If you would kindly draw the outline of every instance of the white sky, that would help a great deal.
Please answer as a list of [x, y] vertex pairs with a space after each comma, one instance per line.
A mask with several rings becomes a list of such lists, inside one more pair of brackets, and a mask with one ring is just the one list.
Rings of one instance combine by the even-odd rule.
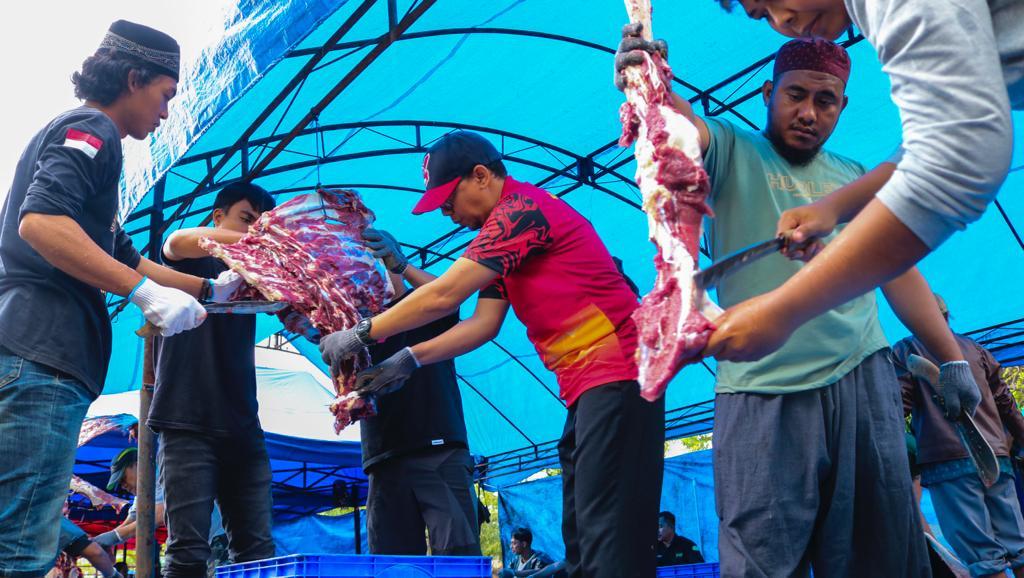
[[25, 145], [44, 124], [61, 112], [81, 104], [74, 97], [70, 76], [97, 47], [110, 23], [118, 19], [125, 19], [154, 27], [173, 36], [181, 44], [183, 61], [191, 58], [221, 29], [230, 3], [223, 0], [181, 0], [157, 2], [153, 0], [105, 0], [86, 2], [67, 0], [36, 0], [6, 4], [0, 24], [0, 104], [4, 120], [0, 125], [3, 135], [0, 139], [0, 204], [5, 197], [10, 186], [16, 164]]

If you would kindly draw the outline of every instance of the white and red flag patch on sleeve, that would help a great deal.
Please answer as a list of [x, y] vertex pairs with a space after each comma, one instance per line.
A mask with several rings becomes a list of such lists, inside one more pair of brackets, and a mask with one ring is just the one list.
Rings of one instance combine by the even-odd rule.
[[103, 142], [100, 138], [73, 128], [68, 128], [63, 146], [74, 148], [83, 152], [93, 159], [103, 146]]

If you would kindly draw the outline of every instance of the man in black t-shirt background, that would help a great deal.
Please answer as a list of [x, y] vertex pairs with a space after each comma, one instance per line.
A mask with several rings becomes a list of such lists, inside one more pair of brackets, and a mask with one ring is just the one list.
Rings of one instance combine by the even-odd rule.
[[[427, 551], [426, 530], [432, 555], [481, 555], [477, 515], [477, 499], [473, 489], [473, 462], [470, 455], [461, 399], [453, 360], [447, 360], [415, 369], [407, 379], [379, 396], [377, 416], [362, 420], [361, 433], [363, 467], [369, 478], [367, 531], [370, 551], [374, 554], [403, 555], [424, 555]], [[409, 264], [394, 237], [384, 231], [368, 229], [363, 234], [368, 246], [389, 270], [395, 291], [393, 305], [412, 292], [406, 282], [415, 288], [433, 280], [434, 276]], [[409, 346], [435, 338], [460, 323], [456, 312], [424, 326], [393, 336], [369, 348], [373, 364], [385, 362]]]
[[704, 563], [704, 560], [696, 544], [692, 541], [676, 534], [675, 529], [676, 518], [672, 512], [664, 511], [659, 514], [658, 539], [656, 545], [657, 567]]
[[[215, 499], [220, 506], [232, 559], [237, 562], [259, 560], [275, 556], [275, 547], [271, 534], [271, 469], [258, 414], [255, 368], [255, 318], [251, 315], [211, 314], [201, 327], [185, 334], [157, 340], [155, 357], [156, 383], [148, 425], [162, 436], [158, 456], [164, 488], [168, 534], [165, 578], [205, 577], [211, 552], [209, 541], [211, 517]], [[161, 252], [166, 265], [178, 271], [204, 277], [217, 276], [228, 267], [199, 247], [200, 240], [206, 237], [227, 245], [241, 239], [261, 213], [274, 207], [274, 200], [264, 189], [249, 183], [234, 183], [219, 191], [213, 206], [213, 227], [182, 229], [169, 236]]]

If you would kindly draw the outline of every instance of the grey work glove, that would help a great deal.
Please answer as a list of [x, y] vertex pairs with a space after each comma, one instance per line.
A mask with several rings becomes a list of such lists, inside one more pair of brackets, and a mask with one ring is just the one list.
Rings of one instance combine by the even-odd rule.
[[360, 372], [357, 376], [354, 389], [363, 394], [385, 395], [396, 391], [404, 385], [405, 381], [420, 365], [418, 361], [410, 348], [406, 347], [382, 362]]
[[952, 420], [958, 418], [962, 410], [972, 417], [981, 401], [981, 394], [967, 361], [954, 361], [942, 364], [939, 369], [939, 377], [936, 389], [944, 401], [947, 418]]
[[332, 333], [320, 339], [319, 348], [323, 360], [330, 368], [332, 377], [337, 377], [340, 373], [340, 365], [347, 359], [359, 353], [363, 348], [369, 346], [359, 339], [354, 328], [350, 328]]
[[115, 529], [101, 534], [100, 534], [93, 538], [92, 541], [104, 548], [109, 548], [120, 544], [124, 541]]
[[401, 251], [398, 241], [390, 234], [386, 231], [369, 228], [363, 231], [362, 238], [366, 241], [366, 245], [371, 251], [374, 257], [382, 260], [389, 271], [396, 274], [402, 274], [408, 265], [408, 260]]
[[631, 23], [624, 26], [622, 30], [622, 39], [615, 55], [615, 64], [614, 79], [615, 85], [620, 91], [625, 89], [625, 81], [623, 75], [624, 70], [630, 66], [637, 65], [644, 61], [644, 52], [651, 53], [659, 53], [666, 62], [668, 58], [668, 46], [664, 40], [647, 41], [642, 36], [643, 25], [639, 23]]

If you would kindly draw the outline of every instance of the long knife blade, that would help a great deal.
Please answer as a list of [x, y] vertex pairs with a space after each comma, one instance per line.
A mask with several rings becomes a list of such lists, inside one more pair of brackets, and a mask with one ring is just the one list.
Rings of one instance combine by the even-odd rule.
[[697, 291], [709, 289], [717, 286], [723, 278], [768, 255], [778, 252], [784, 247], [786, 242], [783, 237], [773, 238], [773, 239], [758, 243], [733, 253], [721, 259], [704, 269], [694, 273], [693, 278]]
[[[237, 302], [215, 303], [204, 303], [203, 306], [207, 313], [216, 314], [247, 314], [274, 313], [284, 310], [288, 305], [287, 303], [270, 301], [235, 301]], [[136, 330], [136, 335], [143, 337], [159, 336], [161, 329], [147, 320], [143, 327]]]
[[[961, 412], [955, 423], [955, 427], [963, 445], [967, 451], [977, 470], [980, 479], [987, 488], [997, 483], [1000, 472], [998, 461], [990, 445], [981, 433], [972, 417], [965, 412]], [[907, 361], [907, 367], [914, 376], [922, 379], [931, 386], [937, 397], [942, 400], [937, 388], [939, 369], [931, 361], [911, 353]]]
[[203, 305], [207, 313], [226, 314], [247, 314], [270, 313], [281, 311], [289, 305], [283, 302], [267, 301], [235, 301], [237, 302], [215, 303], [204, 303]]

